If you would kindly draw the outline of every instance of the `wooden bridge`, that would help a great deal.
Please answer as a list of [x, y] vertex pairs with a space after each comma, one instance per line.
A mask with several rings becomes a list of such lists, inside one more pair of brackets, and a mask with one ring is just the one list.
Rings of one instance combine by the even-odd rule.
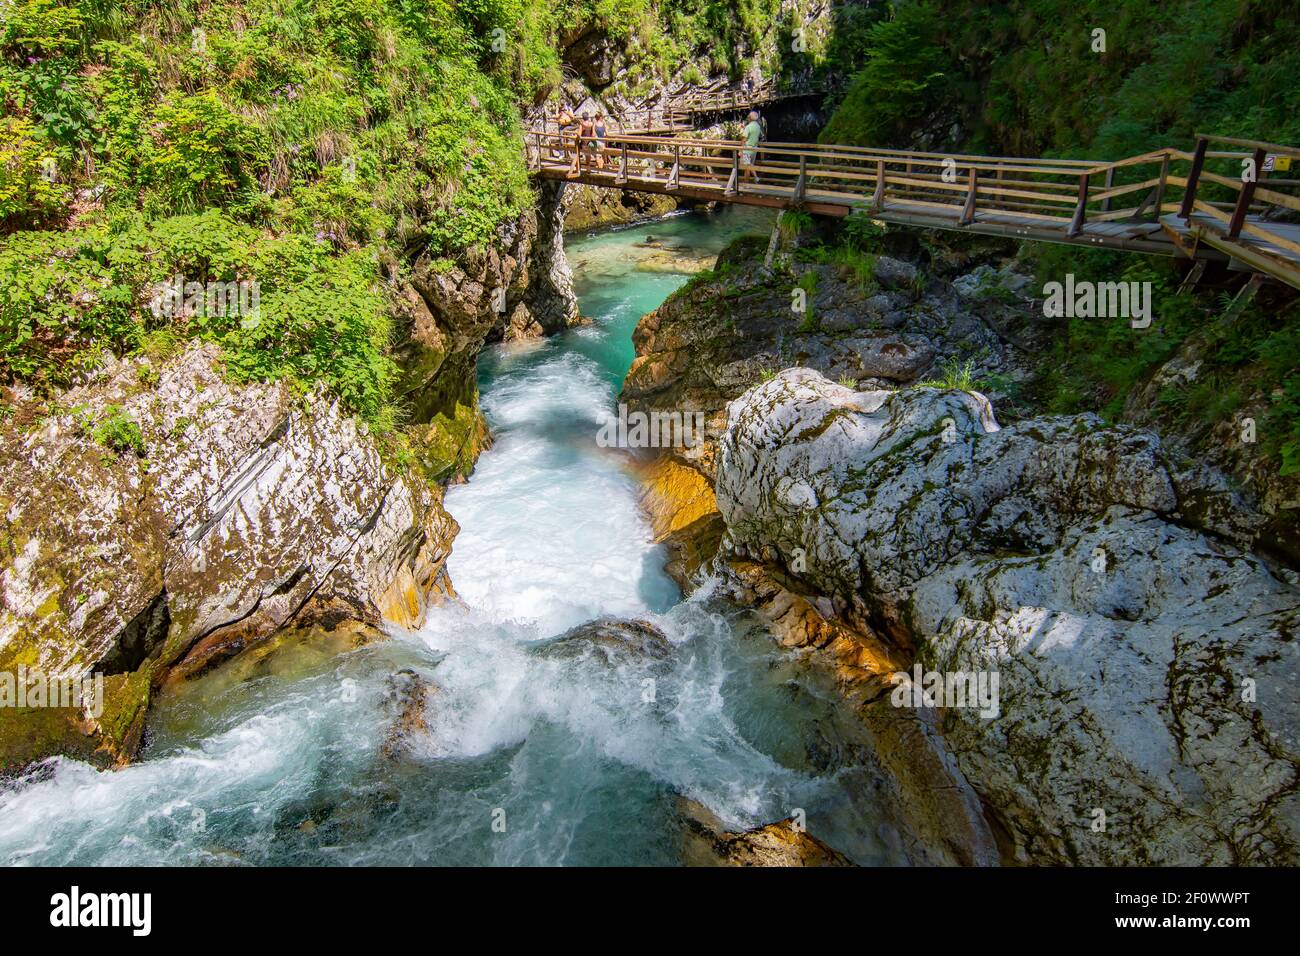
[[765, 142], [749, 157], [741, 143], [685, 136], [675, 128], [657, 135], [630, 131], [611, 132], [598, 149], [589, 141], [578, 150], [573, 135], [538, 129], [528, 135], [529, 161], [537, 175], [596, 186], [844, 216], [859, 209], [884, 222], [1192, 258], [1202, 263], [1214, 260], [1300, 288], [1300, 189], [1300, 148], [1198, 134], [1193, 152], [1168, 148], [1115, 162], [982, 156], [813, 144]]
[[[611, 132], [622, 135], [665, 135], [688, 132], [710, 124], [721, 114], [744, 111], [782, 101], [823, 94], [826, 86], [813, 83], [780, 83], [768, 81], [748, 88], [741, 86], [695, 89], [669, 98], [666, 103], [639, 109], [625, 110], [607, 117], [606, 125]], [[557, 117], [547, 115], [533, 131], [558, 136], [560, 132]]]
[[674, 106], [692, 113], [707, 114], [747, 110], [785, 100], [824, 94], [827, 90], [826, 84], [819, 82], [780, 82], [773, 80], [767, 80], [750, 86], [737, 85], [693, 89], [671, 100]]

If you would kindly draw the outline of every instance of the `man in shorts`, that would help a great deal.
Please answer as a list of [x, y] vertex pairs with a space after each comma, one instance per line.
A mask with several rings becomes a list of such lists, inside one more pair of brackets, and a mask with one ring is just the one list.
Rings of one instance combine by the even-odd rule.
[[569, 136], [576, 132], [577, 122], [567, 105], [562, 105], [557, 114], [557, 125], [559, 134], [558, 143], [560, 147], [560, 158], [567, 159], [569, 154], [567, 141]]
[[760, 113], [756, 110], [752, 110], [748, 115], [748, 122], [742, 133], [744, 144], [740, 159], [740, 165], [743, 171], [742, 178], [749, 177], [756, 185], [760, 180], [754, 169], [758, 150], [757, 148], [762, 136], [762, 127], [760, 121]]

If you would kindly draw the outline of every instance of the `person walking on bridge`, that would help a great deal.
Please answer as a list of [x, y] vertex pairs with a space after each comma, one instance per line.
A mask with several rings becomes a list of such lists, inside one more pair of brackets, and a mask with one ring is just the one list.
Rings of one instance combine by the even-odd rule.
[[577, 129], [576, 146], [573, 163], [570, 172], [570, 177], [577, 177], [580, 173], [582, 151], [595, 149], [595, 127], [589, 112], [583, 112]]
[[568, 155], [567, 137], [575, 126], [575, 120], [567, 105], [561, 105], [558, 110], [557, 117], [557, 124], [559, 136], [558, 141], [561, 151], [560, 158], [565, 159]]
[[740, 165], [743, 171], [742, 176], [751, 178], [756, 185], [760, 182], [759, 178], [755, 169], [759, 143], [764, 133], [760, 121], [760, 113], [756, 110], [751, 110], [748, 116], [748, 122], [742, 133], [745, 147], [741, 153]]
[[594, 145], [596, 153], [597, 167], [602, 170], [605, 168], [607, 127], [604, 111], [597, 110], [594, 126]]

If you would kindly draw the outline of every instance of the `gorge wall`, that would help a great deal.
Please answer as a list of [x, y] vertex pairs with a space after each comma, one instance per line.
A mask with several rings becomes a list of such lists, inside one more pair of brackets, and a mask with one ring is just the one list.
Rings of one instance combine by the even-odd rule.
[[[735, 28], [727, 55], [714, 58], [702, 17], [663, 18], [650, 6], [524, 4], [493, 9], [375, 4], [303, 10], [288, 31], [276, 3], [224, 0], [181, 13], [20, 2], [0, 42], [5, 72], [5, 168], [15, 175], [0, 204], [0, 500], [9, 518], [0, 546], [0, 669], [52, 670], [65, 680], [106, 672], [109, 702], [104, 712], [5, 707], [0, 715], [0, 764], [9, 771], [59, 751], [111, 765], [129, 759], [139, 746], [149, 701], [160, 684], [199, 673], [287, 628], [418, 626], [427, 605], [453, 592], [443, 568], [456, 527], [441, 505], [444, 484], [465, 478], [489, 438], [477, 395], [475, 364], [485, 342], [553, 333], [580, 322], [561, 236], [577, 191], [527, 178], [523, 129], [547, 101], [599, 93], [613, 110], [650, 104], [691, 83], [724, 77], [772, 54], [770, 9]], [[173, 312], [156, 308], [158, 287], [172, 281], [209, 293]], [[219, 304], [225, 288], [260, 289], [261, 307], [246, 315]], [[57, 110], [41, 97], [62, 90]]]

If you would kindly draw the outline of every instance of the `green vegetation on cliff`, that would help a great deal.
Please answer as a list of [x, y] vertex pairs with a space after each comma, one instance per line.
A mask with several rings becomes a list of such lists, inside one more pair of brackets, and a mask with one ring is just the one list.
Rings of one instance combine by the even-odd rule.
[[[407, 249], [425, 247], [446, 255], [491, 238], [495, 227], [530, 202], [515, 105], [524, 83], [520, 60], [491, 49], [492, 28], [516, 26], [520, 5], [369, 0], [248, 0], [207, 4], [134, 2], [14, 0], [0, 35], [0, 96], [5, 106], [0, 216], [6, 236], [0, 256], [0, 380], [21, 380], [47, 391], [67, 384], [108, 351], [129, 351], [167, 340], [200, 337], [220, 342], [235, 376], [325, 381], [357, 411], [373, 421], [382, 418], [393, 372], [386, 350], [389, 324], [383, 279], [399, 276]], [[179, 273], [187, 283], [257, 282], [261, 304], [255, 321], [202, 301], [192, 315], [149, 308], [160, 287]]]
[[[629, 69], [615, 84], [626, 91], [659, 83], [690, 61], [736, 73], [787, 13], [776, 0], [698, 0], [672, 6], [648, 0], [187, 0], [167, 5], [149, 0], [3, 0], [0, 45], [0, 385], [24, 383], [47, 395], [80, 379], [109, 353], [121, 354], [201, 338], [221, 344], [228, 373], [242, 379], [286, 378], [305, 387], [321, 380], [373, 425], [394, 420], [389, 295], [418, 253], [449, 264], [466, 248], [493, 242], [497, 228], [532, 203], [524, 161], [520, 106], [538, 102], [575, 72], [568, 58], [624, 52]], [[257, 283], [261, 306], [253, 319], [206, 299], [180, 312], [156, 309], [159, 291], [179, 274], [184, 283]]]
[[[1001, 4], [899, 0], [865, 32], [864, 66], [853, 76], [820, 140], [877, 147], [906, 146], [987, 154], [1118, 159], [1167, 146], [1190, 149], [1198, 132], [1300, 145], [1300, 9], [1285, 0], [1185, 0], [1163, 4], [1090, 0], [1022, 0]], [[1222, 290], [1207, 294], [1179, 294], [1181, 263], [1167, 259], [1030, 243], [1023, 248], [1041, 283], [1064, 280], [1151, 281], [1154, 289], [1155, 323], [1144, 331], [1099, 319], [1072, 319], [1061, 329], [1037, 396], [1047, 410], [1068, 412], [1090, 409], [1122, 419], [1130, 396], [1180, 349], [1199, 361], [1196, 381], [1176, 380], [1164, 386], [1159, 401], [1164, 424], [1193, 434], [1241, 415], [1250, 394], [1271, 396], [1260, 426], [1260, 448], [1285, 475], [1300, 471], [1300, 375], [1294, 357], [1300, 344], [1300, 307], [1284, 302], [1229, 313]]]
[[1188, 148], [1196, 131], [1300, 143], [1300, 14], [1290, 0], [1184, 0], [1156, 5], [1138, 0], [1017, 0], [1003, 4], [901, 0], [890, 4], [890, 15], [866, 31], [865, 60], [821, 138], [826, 142], [884, 146], [924, 141], [936, 148], [955, 147], [998, 154], [1120, 158], [1170, 144]]

